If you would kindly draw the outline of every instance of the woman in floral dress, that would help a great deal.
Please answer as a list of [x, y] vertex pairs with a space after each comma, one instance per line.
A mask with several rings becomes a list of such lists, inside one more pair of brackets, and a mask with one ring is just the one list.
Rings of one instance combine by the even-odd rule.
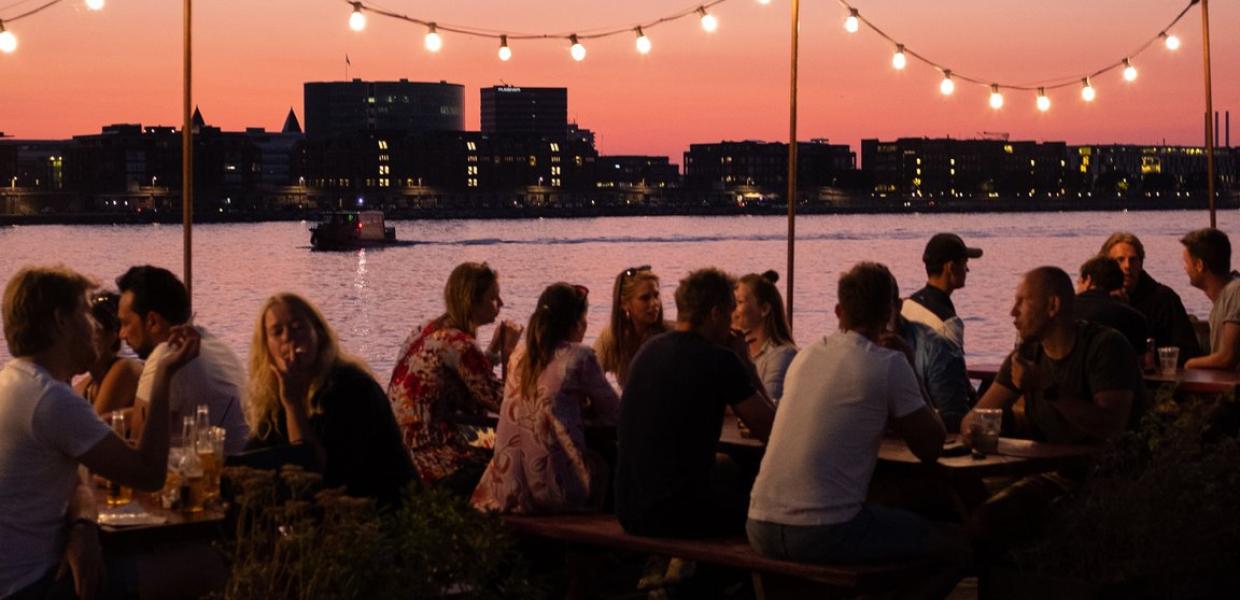
[[427, 486], [441, 487], [464, 497], [473, 490], [489, 458], [489, 451], [471, 446], [472, 428], [457, 417], [499, 411], [502, 385], [494, 373], [494, 364], [514, 348], [521, 333], [521, 327], [505, 320], [497, 328], [486, 352], [479, 348], [475, 336], [478, 327], [495, 321], [502, 306], [497, 272], [484, 263], [465, 262], [459, 265], [450, 274], [444, 290], [446, 313], [414, 329], [404, 344], [388, 388], [388, 396], [420, 482]]
[[593, 351], [580, 343], [586, 331], [587, 289], [558, 282], [545, 289], [528, 324], [526, 342], [511, 359], [496, 439], [495, 453], [471, 499], [478, 509], [512, 513], [549, 513], [596, 509], [602, 504], [609, 472], [603, 458], [586, 448], [585, 433], [587, 422], [593, 425], [616, 425], [619, 413], [619, 399], [607, 381]]

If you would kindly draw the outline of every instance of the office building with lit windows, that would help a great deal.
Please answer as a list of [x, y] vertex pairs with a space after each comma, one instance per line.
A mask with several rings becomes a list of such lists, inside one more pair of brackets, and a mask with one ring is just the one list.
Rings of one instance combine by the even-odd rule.
[[[481, 132], [492, 134], [525, 134], [553, 138], [563, 138], [569, 133], [567, 89], [562, 88], [517, 87], [504, 85], [481, 88]], [[594, 139], [591, 133], [588, 139]]]
[[397, 81], [366, 81], [354, 79], [342, 82], [308, 82], [304, 84], [304, 103], [305, 133], [308, 138], [323, 139], [376, 131], [381, 132], [410, 133], [434, 131], [464, 131], [464, 85], [444, 82], [411, 82], [405, 79]]

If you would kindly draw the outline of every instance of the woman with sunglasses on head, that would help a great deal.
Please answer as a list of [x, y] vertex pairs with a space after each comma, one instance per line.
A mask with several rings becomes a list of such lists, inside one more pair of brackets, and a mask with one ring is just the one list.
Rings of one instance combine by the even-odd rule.
[[782, 395], [784, 377], [797, 351], [785, 315], [783, 299], [775, 284], [778, 280], [778, 274], [771, 269], [761, 274], [751, 273], [739, 278], [735, 290], [736, 307], [732, 315], [732, 329], [742, 332], [748, 345], [749, 355], [755, 365], [766, 391], [776, 404]]
[[477, 346], [476, 337], [478, 327], [495, 322], [502, 305], [497, 272], [485, 263], [464, 262], [455, 267], [449, 276], [444, 289], [445, 313], [416, 328], [404, 343], [388, 387], [388, 396], [420, 482], [424, 485], [444, 488], [458, 496], [468, 496], [476, 486], [490, 457], [490, 451], [470, 445], [476, 432], [461, 416], [480, 416], [499, 411], [502, 398], [502, 384], [494, 372], [494, 365], [510, 354], [520, 337], [523, 328], [506, 320], [500, 323], [486, 352]]
[[119, 356], [121, 345], [118, 311], [119, 295], [109, 292], [92, 295], [90, 299], [90, 313], [97, 326], [96, 335], [93, 341], [96, 359], [87, 374], [74, 383], [74, 390], [92, 404], [96, 414], [103, 415], [113, 411], [129, 408], [133, 406], [143, 365], [140, 360]]
[[641, 345], [647, 340], [672, 328], [664, 320], [662, 303], [659, 296], [659, 279], [648, 265], [627, 268], [617, 275], [613, 289], [611, 314], [608, 326], [600, 333], [594, 347], [600, 362], [605, 372], [613, 374], [622, 388], [627, 382], [629, 366]]
[[497, 432], [494, 455], [471, 499], [477, 509], [523, 514], [565, 512], [601, 507], [609, 475], [605, 460], [586, 446], [586, 426], [615, 426], [619, 413], [619, 398], [606, 380], [592, 350], [581, 343], [587, 327], [587, 288], [557, 282], [544, 289], [527, 327], [525, 343], [512, 355]]

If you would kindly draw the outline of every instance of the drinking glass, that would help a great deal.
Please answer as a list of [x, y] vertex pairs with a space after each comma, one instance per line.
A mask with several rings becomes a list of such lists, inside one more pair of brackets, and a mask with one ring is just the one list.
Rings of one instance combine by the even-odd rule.
[[[125, 505], [131, 502], [133, 498], [133, 489], [116, 482], [109, 482], [108, 491], [106, 502], [108, 506], [118, 506]], [[126, 414], [119, 410], [109, 413], [109, 419], [112, 430], [119, 438], [127, 442], [127, 436], [128, 430], [126, 420]]]
[[1178, 366], [1179, 348], [1175, 346], [1157, 348], [1160, 371], [1164, 374], [1175, 374]]
[[1002, 422], [1002, 409], [982, 408], [974, 410], [976, 416], [971, 425], [972, 442], [973, 448], [983, 453], [992, 454], [997, 452], [999, 435]]

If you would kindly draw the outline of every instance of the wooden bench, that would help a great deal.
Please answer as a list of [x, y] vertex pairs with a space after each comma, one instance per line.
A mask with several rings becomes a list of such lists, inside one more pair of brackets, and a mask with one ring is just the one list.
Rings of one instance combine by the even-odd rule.
[[613, 515], [599, 514], [572, 514], [544, 516], [503, 516], [508, 527], [517, 533], [569, 543], [637, 553], [661, 555], [746, 570], [752, 573], [759, 598], [804, 597], [807, 592], [814, 591], [817, 597], [845, 597], [892, 590], [929, 571], [933, 565], [924, 561], [859, 565], [817, 565], [770, 559], [758, 555], [743, 537], [696, 539], [676, 539], [645, 537], [625, 533]]

